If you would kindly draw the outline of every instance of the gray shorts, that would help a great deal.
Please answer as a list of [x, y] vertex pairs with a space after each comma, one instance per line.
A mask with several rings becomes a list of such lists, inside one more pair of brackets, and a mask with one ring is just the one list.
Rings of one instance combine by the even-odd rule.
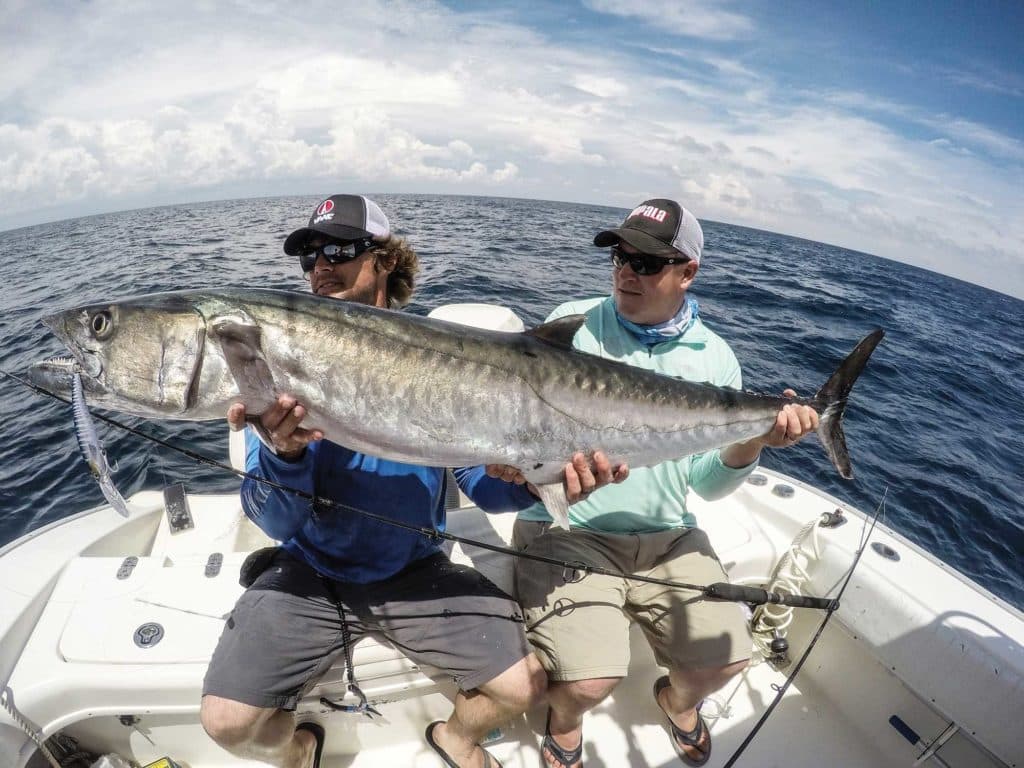
[[487, 683], [531, 653], [525, 634], [521, 610], [511, 598], [480, 573], [467, 566], [454, 564], [441, 552], [415, 562], [391, 578], [368, 584], [340, 582], [318, 574], [310, 565], [280, 550], [270, 565], [239, 598], [225, 625], [204, 680], [203, 692], [263, 708], [294, 709], [304, 691], [313, 686], [343, 652], [342, 629], [336, 595], [341, 604], [352, 643], [371, 632], [379, 634], [415, 662], [436, 667], [449, 675], [466, 692]]

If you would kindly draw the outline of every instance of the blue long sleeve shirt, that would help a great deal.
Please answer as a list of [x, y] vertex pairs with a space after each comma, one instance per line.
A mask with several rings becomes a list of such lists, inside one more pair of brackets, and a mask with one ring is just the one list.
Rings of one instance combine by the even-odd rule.
[[[390, 577], [411, 563], [440, 550], [439, 539], [378, 521], [356, 511], [337, 506], [317, 505], [247, 477], [242, 483], [241, 498], [245, 514], [270, 537], [281, 541], [285, 550], [305, 560], [319, 572], [342, 581], [369, 583]], [[364, 454], [326, 440], [310, 443], [299, 461], [284, 461], [265, 448], [250, 430], [246, 430], [246, 471], [252, 474], [352, 508], [364, 510], [419, 528], [445, 531], [445, 469], [404, 464]], [[524, 488], [487, 476], [482, 466], [453, 469], [459, 487], [486, 512], [518, 511], [532, 505], [536, 499]]]

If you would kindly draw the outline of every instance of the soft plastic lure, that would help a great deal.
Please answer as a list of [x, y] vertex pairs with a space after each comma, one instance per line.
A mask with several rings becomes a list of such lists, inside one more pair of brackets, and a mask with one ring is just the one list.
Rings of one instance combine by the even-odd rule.
[[99, 484], [102, 493], [110, 505], [124, 517], [130, 516], [126, 502], [114, 484], [111, 469], [104, 449], [99, 440], [94, 423], [86, 403], [81, 375], [77, 371], [72, 374], [72, 407], [77, 439], [83, 456], [92, 474]]

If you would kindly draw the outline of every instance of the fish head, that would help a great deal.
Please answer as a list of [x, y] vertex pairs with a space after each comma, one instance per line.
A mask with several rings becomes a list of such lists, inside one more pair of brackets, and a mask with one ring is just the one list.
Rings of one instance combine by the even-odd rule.
[[195, 402], [203, 360], [206, 321], [190, 300], [169, 292], [137, 299], [78, 307], [49, 315], [42, 320], [68, 348], [74, 359], [58, 358], [38, 363], [30, 370], [30, 377], [44, 388], [53, 391], [70, 391], [72, 371], [79, 372], [90, 402], [135, 415], [171, 418], [186, 415]]

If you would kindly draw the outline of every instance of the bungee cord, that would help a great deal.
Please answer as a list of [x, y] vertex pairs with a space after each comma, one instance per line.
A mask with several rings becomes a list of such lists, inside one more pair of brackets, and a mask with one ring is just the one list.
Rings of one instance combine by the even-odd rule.
[[853, 560], [835, 600], [836, 608], [829, 608], [813, 637], [783, 684], [776, 688], [776, 695], [757, 722], [722, 768], [731, 768], [754, 738], [783, 697], [823, 633], [825, 628], [838, 606], [839, 602], [849, 583], [865, 549], [884, 505], [888, 490], [887, 486], [871, 519], [870, 525], [865, 533], [864, 529], [867, 525], [867, 518], [863, 522], [861, 540]]

